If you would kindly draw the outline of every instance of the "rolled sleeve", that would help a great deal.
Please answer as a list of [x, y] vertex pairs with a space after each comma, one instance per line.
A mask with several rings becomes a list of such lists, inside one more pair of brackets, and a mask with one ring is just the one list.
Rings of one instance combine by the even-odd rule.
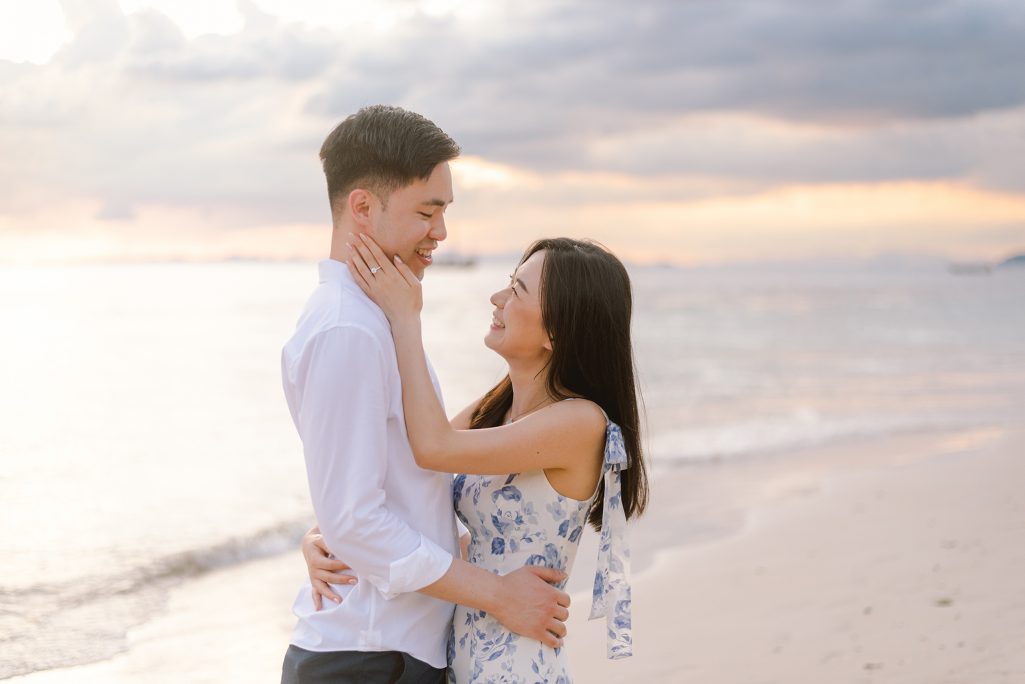
[[386, 599], [390, 599], [402, 593], [415, 591], [440, 579], [448, 570], [454, 559], [452, 555], [421, 534], [421, 544], [416, 550], [404, 557], [393, 562], [389, 569], [389, 579], [387, 586], [377, 585]]
[[312, 503], [321, 532], [332, 552], [389, 598], [401, 593], [415, 591], [438, 580], [447, 570], [454, 557], [389, 510], [384, 485], [387, 468], [387, 425], [389, 416], [388, 373], [382, 346], [373, 333], [359, 326], [341, 326], [324, 331], [311, 340], [305, 354], [304, 389], [298, 425], [302, 439]]

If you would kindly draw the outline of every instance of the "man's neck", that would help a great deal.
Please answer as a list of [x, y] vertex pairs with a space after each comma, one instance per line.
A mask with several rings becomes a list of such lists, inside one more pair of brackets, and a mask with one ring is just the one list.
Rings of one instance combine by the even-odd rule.
[[351, 226], [339, 223], [334, 223], [332, 231], [329, 258], [342, 262], [347, 262], [349, 257], [349, 252], [347, 247], [348, 237], [350, 233], [355, 235], [356, 231]]

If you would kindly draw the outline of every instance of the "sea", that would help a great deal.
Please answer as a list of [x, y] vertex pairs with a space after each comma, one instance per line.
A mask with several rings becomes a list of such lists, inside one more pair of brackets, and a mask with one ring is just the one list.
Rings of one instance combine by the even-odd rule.
[[[300, 445], [286, 409], [280, 382], [278, 355], [317, 279], [316, 263], [226, 262], [0, 268], [0, 600], [0, 678], [106, 658], [124, 648], [125, 632], [161, 610], [166, 589], [218, 568], [293, 550], [312, 519]], [[806, 263], [702, 267], [630, 266], [634, 295], [633, 339], [644, 410], [646, 455], [654, 472], [781, 456], [797, 450], [891, 435], [1022, 422], [1025, 391], [1025, 268], [957, 276], [938, 263], [891, 266]], [[463, 268], [432, 268], [425, 281], [424, 340], [453, 414], [501, 378], [504, 363], [481, 343], [491, 320], [489, 295], [505, 283], [517, 260], [511, 255]]]

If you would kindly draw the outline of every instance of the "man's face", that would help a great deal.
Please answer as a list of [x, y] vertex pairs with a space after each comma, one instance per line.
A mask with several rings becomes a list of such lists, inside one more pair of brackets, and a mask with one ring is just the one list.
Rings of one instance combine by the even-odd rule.
[[427, 180], [417, 180], [405, 187], [392, 192], [383, 206], [375, 203], [369, 234], [374, 238], [389, 257], [399, 256], [418, 278], [422, 279], [426, 268], [432, 263], [431, 253], [447, 235], [444, 213], [453, 200], [452, 180], [448, 162], [436, 166]]

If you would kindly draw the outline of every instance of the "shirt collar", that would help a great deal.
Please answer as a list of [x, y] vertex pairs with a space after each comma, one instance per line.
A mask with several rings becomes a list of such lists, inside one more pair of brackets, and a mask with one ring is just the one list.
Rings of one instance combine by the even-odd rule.
[[329, 282], [336, 282], [345, 288], [363, 294], [362, 290], [355, 281], [346, 263], [333, 259], [329, 258], [318, 262], [319, 280], [321, 284]]

